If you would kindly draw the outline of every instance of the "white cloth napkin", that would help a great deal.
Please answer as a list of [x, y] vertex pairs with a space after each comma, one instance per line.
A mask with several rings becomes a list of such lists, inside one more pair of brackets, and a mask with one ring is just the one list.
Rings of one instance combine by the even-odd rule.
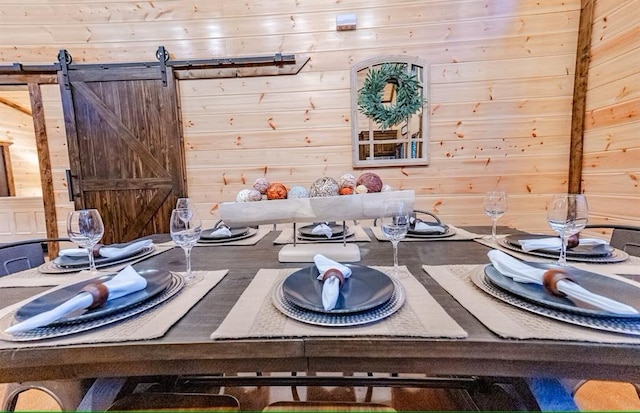
[[[543, 285], [543, 275], [547, 270], [530, 266], [499, 250], [492, 250], [488, 252], [489, 258], [494, 267], [503, 275], [510, 277], [516, 282], [527, 283], [532, 283]], [[606, 297], [591, 292], [585, 289], [575, 282], [567, 280], [559, 280], [556, 287], [558, 291], [564, 293], [567, 297], [579, 300], [590, 304], [596, 307], [614, 314], [637, 314], [639, 313], [635, 308]]]
[[446, 232], [446, 230], [443, 226], [437, 225], [430, 225], [426, 223], [421, 221], [417, 221], [414, 226], [414, 231], [426, 234], [442, 234]]
[[229, 237], [231, 237], [232, 234], [230, 229], [226, 226], [222, 226], [217, 229], [211, 232], [210, 236], [218, 238]]
[[[80, 292], [65, 302], [50, 310], [36, 315], [12, 326], [5, 330], [6, 333], [17, 333], [27, 331], [39, 327], [45, 326], [57, 320], [74, 311], [87, 308], [91, 306], [93, 302], [93, 298], [91, 294], [87, 292]], [[108, 300], [116, 299], [121, 297], [146, 288], [147, 284], [147, 280], [136, 272], [130, 264], [112, 278], [104, 283], [108, 290]]]
[[[531, 251], [541, 249], [555, 249], [559, 250], [561, 247], [561, 239], [558, 237], [550, 237], [548, 238], [526, 239], [519, 240], [519, 243], [523, 250], [524, 251]], [[587, 246], [591, 246], [606, 245], [607, 241], [601, 239], [593, 238], [579, 238], [579, 245]]]
[[[332, 310], [335, 306], [339, 297], [340, 281], [337, 277], [333, 276], [324, 281], [322, 291], [322, 300], [323, 306], [326, 311]], [[342, 274], [345, 279], [349, 278], [352, 272], [350, 268], [328, 258], [320, 254], [316, 254], [314, 257], [314, 262], [320, 274], [317, 278], [318, 280], [322, 280], [325, 272], [332, 268], [338, 269]]]
[[332, 235], [332, 231], [331, 227], [326, 224], [323, 223], [316, 226], [312, 229], [312, 233], [315, 234], [320, 235], [324, 235], [328, 238], [331, 238], [333, 234]]
[[[104, 246], [99, 249], [99, 256], [107, 258], [117, 258], [121, 256], [126, 256], [149, 246], [154, 242], [151, 240], [140, 240], [124, 246]], [[64, 249], [59, 252], [59, 256], [78, 257], [88, 257], [87, 249], [83, 248], [71, 248], [67, 249]]]

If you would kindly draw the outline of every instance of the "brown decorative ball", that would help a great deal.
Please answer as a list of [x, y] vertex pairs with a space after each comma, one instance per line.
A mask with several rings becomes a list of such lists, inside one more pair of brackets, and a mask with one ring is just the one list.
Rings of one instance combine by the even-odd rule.
[[372, 193], [373, 192], [381, 192], [383, 185], [382, 178], [381, 180], [380, 176], [372, 172], [365, 172], [359, 176], [356, 182], [356, 186], [363, 185], [367, 187], [368, 192]]
[[272, 183], [267, 187], [266, 191], [267, 199], [271, 200], [278, 199], [286, 199], [288, 191], [285, 185], [281, 183]]
[[339, 186], [336, 180], [330, 177], [324, 177], [318, 179], [311, 185], [309, 193], [309, 197], [322, 197], [337, 196], [338, 194]]

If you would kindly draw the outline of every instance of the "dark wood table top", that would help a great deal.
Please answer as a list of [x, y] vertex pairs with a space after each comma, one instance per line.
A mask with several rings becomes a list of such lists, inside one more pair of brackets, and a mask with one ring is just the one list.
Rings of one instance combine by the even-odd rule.
[[[278, 262], [278, 251], [283, 246], [272, 244], [279, 232], [272, 231], [255, 246], [195, 247], [192, 253], [194, 270], [229, 269], [229, 274], [161, 338], [143, 341], [38, 348], [0, 351], [0, 382], [120, 376], [233, 373], [237, 372], [344, 371], [401, 373], [406, 372], [436, 375], [461, 375], [513, 377], [543, 376], [637, 380], [640, 369], [640, 346], [545, 340], [502, 340], [484, 326], [423, 271], [421, 265], [468, 264], [488, 263], [487, 247], [472, 241], [438, 241], [401, 243], [398, 258], [469, 335], [466, 339], [376, 338], [318, 338], [227, 340], [214, 342], [209, 336], [221, 323], [260, 268], [299, 268], [310, 264]], [[363, 265], [389, 265], [392, 260], [392, 250], [389, 242], [379, 242], [372, 235], [371, 242], [359, 243]], [[176, 271], [184, 271], [184, 252], [176, 248], [136, 264], [135, 268], [165, 268]], [[0, 299], [4, 307], [40, 292], [46, 288], [0, 288]], [[490, 228], [471, 227], [466, 229], [479, 233], [490, 233]]]

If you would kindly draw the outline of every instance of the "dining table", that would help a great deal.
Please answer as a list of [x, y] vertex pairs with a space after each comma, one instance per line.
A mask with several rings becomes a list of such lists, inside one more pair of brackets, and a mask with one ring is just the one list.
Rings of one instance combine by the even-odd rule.
[[[200, 294], [164, 333], [152, 338], [120, 341], [60, 342], [43, 340], [34, 346], [5, 343], [0, 348], [0, 382], [146, 376], [207, 375], [219, 374], [233, 376], [241, 372], [369, 372], [390, 374], [417, 373], [432, 377], [494, 377], [596, 379], [637, 381], [640, 374], [640, 340], [635, 337], [606, 332], [592, 340], [579, 335], [554, 338], [552, 330], [545, 335], [518, 338], [499, 333], [500, 320], [491, 320], [492, 312], [479, 317], [474, 307], [473, 296], [464, 306], [452, 276], [438, 269], [456, 270], [483, 267], [488, 263], [490, 225], [459, 228], [474, 237], [430, 239], [413, 242], [400, 241], [399, 263], [411, 276], [409, 291], [422, 286], [439, 310], [431, 314], [426, 304], [414, 301], [412, 305], [417, 317], [426, 320], [447, 315], [455, 326], [445, 334], [424, 335], [357, 332], [353, 334], [332, 334], [332, 327], [319, 327], [323, 334], [258, 334], [216, 335], [258, 275], [271, 269], [286, 273], [312, 264], [303, 262], [280, 262], [278, 258], [280, 229], [268, 228], [254, 245], [206, 245], [194, 247], [192, 251], [192, 268], [196, 271], [221, 271], [222, 276], [205, 288], [197, 284], [185, 287]], [[393, 261], [391, 244], [374, 236], [370, 228], [364, 228], [370, 240], [355, 242], [360, 250], [360, 266], [391, 268]], [[159, 269], [177, 272], [184, 271], [185, 257], [181, 248], [173, 247], [135, 263], [133, 267], [139, 271]], [[47, 291], [49, 286], [24, 286], [0, 288], [0, 302], [3, 308]], [[169, 234], [158, 234], [152, 237], [157, 244], [170, 242]], [[510, 228], [498, 227], [502, 234], [519, 232]], [[108, 337], [110, 326], [99, 327]]]

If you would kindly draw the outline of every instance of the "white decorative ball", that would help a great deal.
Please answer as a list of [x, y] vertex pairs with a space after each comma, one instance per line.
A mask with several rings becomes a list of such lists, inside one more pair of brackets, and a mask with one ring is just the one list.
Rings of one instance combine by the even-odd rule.
[[347, 187], [351, 188], [355, 188], [356, 184], [356, 177], [350, 173], [346, 173], [341, 176], [339, 180], [339, 187], [342, 188]]
[[258, 190], [254, 189], [243, 189], [237, 194], [236, 201], [239, 202], [250, 202], [259, 201], [262, 199], [262, 195]]
[[368, 193], [368, 188], [364, 185], [357, 185], [354, 192], [357, 194], [364, 194]]
[[306, 187], [298, 186], [294, 186], [289, 189], [288, 193], [287, 198], [308, 198], [309, 196], [309, 192]]

